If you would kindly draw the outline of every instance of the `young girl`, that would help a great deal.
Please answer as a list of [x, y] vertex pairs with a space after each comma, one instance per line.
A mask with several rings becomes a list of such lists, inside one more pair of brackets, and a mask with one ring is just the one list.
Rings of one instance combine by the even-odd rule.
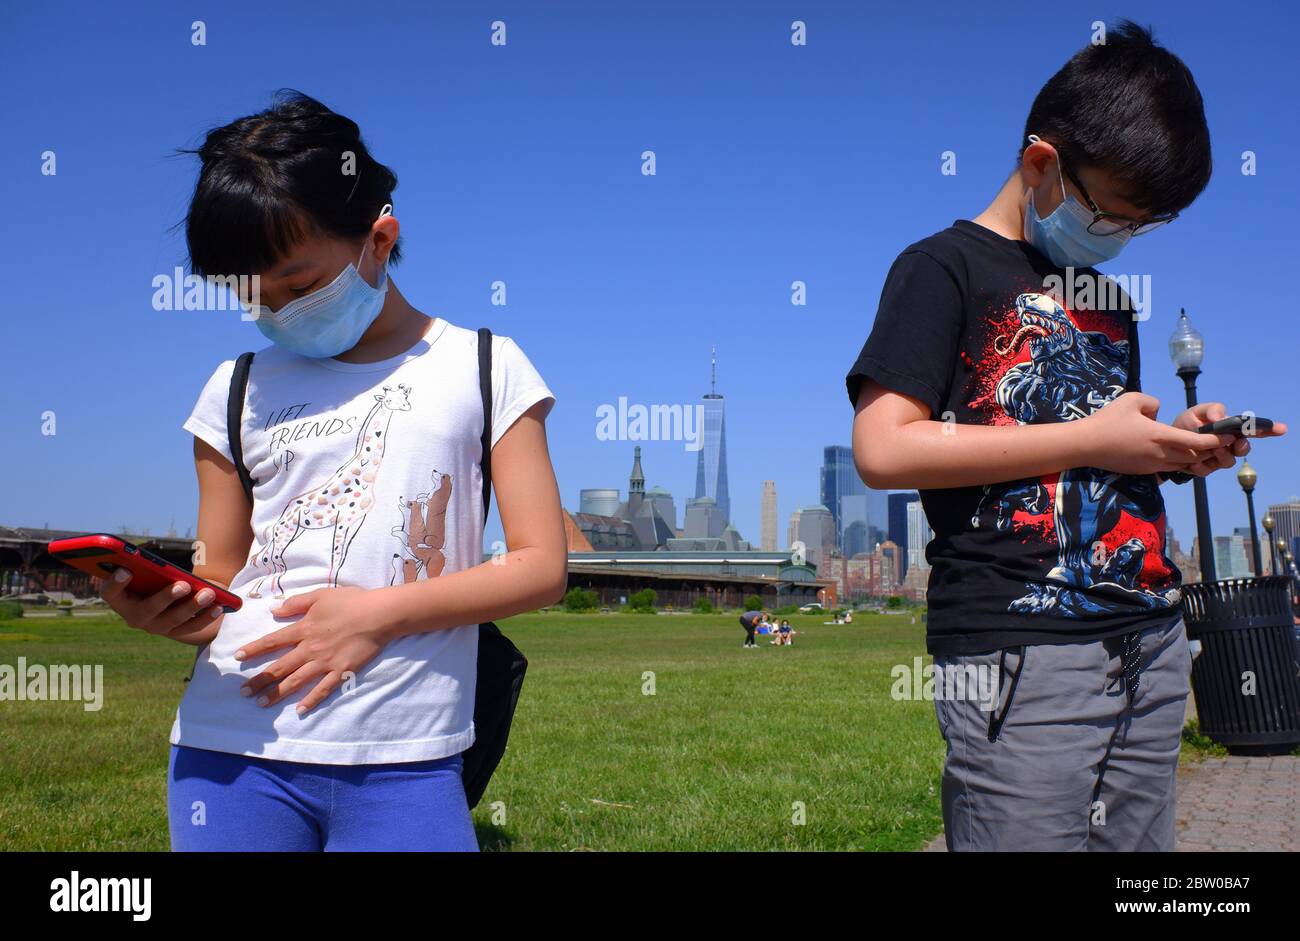
[[198, 152], [202, 165], [186, 224], [192, 268], [203, 276], [259, 275], [258, 296], [244, 297], [271, 346], [258, 351], [252, 363], [241, 426], [243, 460], [255, 484], [250, 507], [233, 462], [225, 418], [233, 361], [218, 366], [184, 425], [192, 434], [200, 494], [195, 573], [243, 597], [242, 609], [223, 616], [207, 589], [190, 597], [183, 582], [149, 597], [132, 594], [129, 580], [104, 584], [103, 597], [134, 627], [201, 648], [173, 727], [168, 793], [171, 839], [175, 850], [477, 850], [461, 776], [461, 753], [472, 744], [478, 624], [555, 602], [565, 590], [566, 550], [559, 499], [543, 426], [554, 397], [517, 345], [497, 336], [492, 346], [492, 475], [508, 552], [482, 563], [481, 402], [476, 333], [419, 312], [403, 297], [387, 271], [399, 258], [399, 222], [390, 211], [396, 176], [371, 157], [354, 122], [297, 93], [266, 110], [212, 131]]

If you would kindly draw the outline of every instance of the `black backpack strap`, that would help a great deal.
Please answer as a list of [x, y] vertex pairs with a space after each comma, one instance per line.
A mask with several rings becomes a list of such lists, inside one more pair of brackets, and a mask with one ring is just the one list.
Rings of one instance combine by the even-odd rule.
[[484, 327], [478, 329], [478, 365], [483, 417], [483, 430], [481, 441], [482, 494], [485, 526], [491, 497], [491, 450], [493, 402], [491, 369], [492, 363], [492, 334], [489, 328]]
[[256, 483], [251, 477], [245, 465], [242, 448], [242, 416], [250, 367], [254, 356], [254, 352], [245, 352], [240, 355], [235, 362], [229, 390], [227, 408], [227, 435], [233, 462], [246, 495], [251, 505], [253, 501], [253, 488]]
[[[528, 664], [522, 652], [491, 622], [481, 622], [478, 629], [477, 674], [474, 713], [475, 741], [462, 755], [462, 777], [468, 803], [471, 808], [479, 803], [495, 770], [504, 754]], [[492, 355], [492, 332], [485, 327], [478, 330], [478, 361], [483, 414], [480, 461], [483, 481], [484, 524], [491, 498], [491, 453], [493, 402], [491, 377]]]

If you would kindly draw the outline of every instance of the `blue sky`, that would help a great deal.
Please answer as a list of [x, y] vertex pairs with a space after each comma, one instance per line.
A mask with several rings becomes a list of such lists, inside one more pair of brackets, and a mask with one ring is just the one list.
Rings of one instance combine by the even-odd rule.
[[[1009, 172], [1026, 110], [1041, 83], [1090, 38], [1091, 21], [1126, 16], [1155, 26], [1157, 38], [1186, 60], [1205, 94], [1217, 168], [1208, 190], [1177, 224], [1134, 242], [1109, 270], [1152, 274], [1154, 314], [1142, 327], [1144, 386], [1173, 418], [1183, 395], [1164, 348], [1181, 305], [1208, 338], [1201, 397], [1295, 422], [1299, 328], [1286, 279], [1296, 275], [1300, 78], [1293, 47], [1300, 20], [1293, 3], [1250, 3], [1226, 17], [1186, 2], [1060, 7], [1051, 4], [661, 3], [501, 3], [258, 3], [11, 6], [0, 39], [6, 145], [0, 152], [7, 223], [0, 234], [10, 296], [0, 429], [17, 472], [0, 494], [0, 523], [95, 530], [191, 528], [198, 507], [189, 436], [179, 427], [216, 362], [265, 343], [254, 326], [228, 314], [154, 312], [150, 279], [184, 262], [184, 243], [171, 227], [183, 218], [197, 164], [173, 150], [198, 143], [204, 130], [264, 107], [277, 87], [298, 87], [359, 122], [375, 156], [397, 170], [406, 259], [393, 276], [420, 310], [515, 337], [558, 394], [549, 433], [565, 506], [575, 510], [581, 487], [626, 486], [633, 443], [597, 441], [595, 409], [605, 402], [692, 403], [707, 389], [710, 345], [717, 345], [719, 389], [727, 395], [732, 515], [744, 535], [757, 541], [762, 480], [777, 481], [781, 532], [795, 507], [815, 502], [822, 446], [848, 442], [852, 416], [842, 380], [870, 328], [885, 270], [906, 244], [984, 208]], [[1258, 445], [1259, 503], [1300, 493], [1300, 439]], [[682, 508], [694, 485], [695, 456], [678, 443], [644, 443], [646, 483], [668, 487]], [[1222, 476], [1209, 484], [1217, 533], [1245, 523], [1244, 503], [1234, 480]], [[1172, 521], [1186, 550], [1194, 532], [1191, 488], [1165, 487]], [[790, 305], [790, 283], [807, 282], [808, 306]], [[791, 46], [790, 23], [807, 22], [808, 46]], [[491, 306], [490, 284], [506, 281], [509, 305]], [[507, 46], [490, 45], [490, 23], [506, 21]], [[1242, 150], [1257, 153], [1258, 175], [1241, 175]], [[940, 175], [940, 154], [957, 153], [957, 176]], [[657, 176], [641, 175], [641, 152], [656, 152]], [[57, 153], [57, 176], [40, 174], [42, 152]], [[206, 23], [207, 46], [190, 44], [194, 19]], [[57, 436], [39, 434], [45, 411], [58, 416]]]

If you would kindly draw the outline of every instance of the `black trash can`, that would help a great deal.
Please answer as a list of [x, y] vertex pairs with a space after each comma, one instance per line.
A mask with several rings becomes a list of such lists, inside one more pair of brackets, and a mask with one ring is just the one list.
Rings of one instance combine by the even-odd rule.
[[[1191, 680], [1201, 731], [1234, 754], [1285, 754], [1300, 746], [1300, 657], [1291, 604], [1291, 581], [1285, 575], [1185, 585], [1183, 589], [1184, 613], [1189, 638], [1201, 641], [1202, 651], [1194, 661]], [[1249, 673], [1253, 675], [1253, 696], [1244, 693]]]

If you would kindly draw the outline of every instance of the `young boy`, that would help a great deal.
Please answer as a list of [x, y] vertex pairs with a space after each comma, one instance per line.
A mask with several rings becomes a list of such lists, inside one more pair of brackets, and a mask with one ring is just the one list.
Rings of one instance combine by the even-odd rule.
[[855, 407], [854, 452], [859, 472], [871, 488], [919, 488], [931, 528], [927, 645], [939, 676], [963, 674], [970, 695], [944, 698], [936, 681], [936, 713], [948, 747], [942, 789], [946, 838], [952, 850], [1174, 850], [1174, 781], [1191, 662], [1180, 612], [1180, 574], [1165, 553], [1165, 514], [1159, 483], [1174, 471], [1203, 476], [1230, 465], [1249, 449], [1245, 439], [1197, 434], [1194, 429], [1227, 413], [1220, 403], [1201, 404], [1166, 424], [1156, 420], [1158, 401], [1140, 392], [1138, 337], [1130, 303], [1069, 303], [1054, 286], [1100, 276], [1090, 266], [1115, 257], [1130, 238], [1173, 220], [1205, 188], [1211, 173], [1210, 143], [1200, 94], [1185, 64], [1127, 21], [1073, 57], [1040, 91], [1025, 123], [1019, 165], [984, 212], [906, 248], [889, 272], [871, 334], [846, 380]]

